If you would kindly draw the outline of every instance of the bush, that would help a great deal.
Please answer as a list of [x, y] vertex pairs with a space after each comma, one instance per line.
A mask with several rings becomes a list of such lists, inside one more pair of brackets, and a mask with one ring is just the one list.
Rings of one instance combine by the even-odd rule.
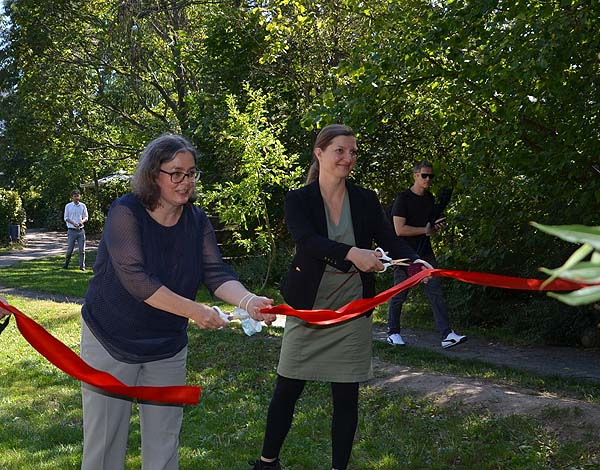
[[31, 190], [20, 193], [26, 215], [26, 224], [28, 228], [42, 228], [40, 224], [43, 219], [46, 204], [45, 200], [40, 193]]
[[85, 225], [85, 229], [87, 234], [98, 234], [102, 233], [106, 217], [103, 212], [98, 209], [94, 207], [91, 208], [87, 205], [89, 217], [88, 221]]
[[0, 246], [6, 246], [10, 244], [9, 228], [11, 224], [20, 226], [20, 238], [18, 242], [22, 241], [24, 237], [26, 229], [25, 219], [26, 221], [25, 212], [21, 199], [17, 192], [0, 188]]
[[[258, 290], [262, 285], [266, 275], [268, 263], [268, 255], [248, 255], [233, 258], [230, 262], [239, 279], [249, 290]], [[269, 285], [278, 289], [281, 280], [289, 268], [293, 254], [293, 249], [287, 246], [281, 245], [278, 249], [272, 265], [269, 277]]]
[[571, 307], [552, 300], [542, 292], [532, 293], [482, 287], [455, 282], [445, 284], [445, 291], [452, 325], [462, 330], [466, 328], [482, 331], [488, 337], [503, 339], [511, 337], [518, 341], [533, 344], [571, 346], [582, 345], [587, 346], [583, 340], [587, 330], [598, 322], [592, 306]]
[[113, 201], [125, 194], [129, 193], [132, 189], [131, 187], [130, 176], [124, 175], [121, 177], [116, 177], [107, 182], [100, 188], [99, 195], [100, 200], [99, 203], [99, 207], [101, 207], [103, 213], [106, 215]]

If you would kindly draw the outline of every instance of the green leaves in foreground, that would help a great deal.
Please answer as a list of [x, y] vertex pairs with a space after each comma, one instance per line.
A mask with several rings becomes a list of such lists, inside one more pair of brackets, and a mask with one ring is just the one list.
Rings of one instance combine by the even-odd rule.
[[[558, 237], [569, 242], [582, 244], [561, 267], [555, 269], [541, 268], [539, 269], [550, 276], [546, 282], [546, 284], [557, 278], [591, 284], [600, 284], [600, 226], [592, 227], [578, 225], [548, 226], [532, 222], [532, 225], [542, 231]], [[579, 289], [568, 294], [549, 293], [548, 295], [570, 305], [575, 306], [594, 303], [600, 301], [600, 285], [596, 285]], [[590, 261], [582, 261], [587, 258], [591, 254]]]

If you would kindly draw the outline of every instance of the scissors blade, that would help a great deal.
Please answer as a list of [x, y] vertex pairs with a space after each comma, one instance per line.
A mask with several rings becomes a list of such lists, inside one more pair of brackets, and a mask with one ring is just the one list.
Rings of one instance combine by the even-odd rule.
[[402, 258], [404, 259], [399, 259], [391, 260], [389, 263], [390, 265], [395, 266], [408, 266], [410, 263], [410, 259], [406, 258]]

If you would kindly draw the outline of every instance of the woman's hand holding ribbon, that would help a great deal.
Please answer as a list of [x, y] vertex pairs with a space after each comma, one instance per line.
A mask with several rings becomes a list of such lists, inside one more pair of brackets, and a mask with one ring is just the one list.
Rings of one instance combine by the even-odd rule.
[[211, 307], [200, 303], [196, 303], [196, 311], [191, 314], [189, 318], [195, 322], [201, 329], [218, 329], [227, 326], [228, 322], [220, 317], [218, 313]]
[[413, 263], [414, 264], [418, 264], [416, 263], [423, 265], [423, 266], [421, 269], [421, 270], [426, 269], [433, 269], [433, 267], [431, 264], [424, 260], [420, 259], [416, 259]]
[[[433, 269], [432, 265], [426, 261], [421, 259], [417, 259], [412, 263], [408, 267], [408, 276], [412, 276], [425, 269]], [[428, 283], [431, 277], [425, 277], [422, 282], [424, 283]]]
[[278, 318], [274, 314], [262, 313], [261, 312], [262, 309], [267, 309], [271, 307], [273, 303], [273, 299], [268, 298], [263, 296], [253, 296], [246, 306], [246, 310], [251, 317], [255, 320], [260, 321], [264, 321], [268, 326]]

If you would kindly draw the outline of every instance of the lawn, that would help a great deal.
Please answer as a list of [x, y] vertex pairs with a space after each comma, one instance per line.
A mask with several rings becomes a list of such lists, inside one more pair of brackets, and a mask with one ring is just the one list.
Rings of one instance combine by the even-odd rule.
[[[564, 443], [546, 432], [538, 421], [526, 415], [499, 418], [484, 411], [458, 406], [436, 406], [429, 401], [401, 392], [392, 392], [366, 385], [361, 388], [360, 421], [350, 468], [354, 470], [395, 470], [405, 468], [439, 469], [450, 468], [502, 468], [527, 469], [550, 468], [600, 468], [600, 457], [597, 442]], [[256, 336], [246, 337], [239, 327], [217, 331], [203, 331], [191, 325], [187, 383], [203, 387], [200, 405], [186, 407], [181, 437], [180, 464], [182, 470], [250, 469], [247, 462], [259, 455], [266, 413], [274, 381], [281, 331], [273, 327]], [[0, 337], [0, 421], [2, 425], [0, 444], [0, 469], [76, 469], [81, 464], [81, 404], [79, 383], [48, 363], [25, 342], [12, 322]], [[307, 387], [298, 405], [294, 424], [281, 455], [285, 470], [329, 469], [330, 453], [329, 421], [331, 412], [328, 386], [311, 382]], [[400, 355], [378, 343], [373, 350], [380, 359], [432, 371], [468, 376], [478, 376], [541, 390], [552, 389], [589, 397], [595, 402], [600, 395], [597, 386], [534, 376], [470, 361], [451, 360], [437, 354], [411, 347]], [[44, 285], [47, 292], [59, 284], [65, 287], [54, 292], [77, 298], [82, 297], [90, 272], [64, 271], [51, 260], [24, 263], [11, 268], [0, 269], [0, 285], [21, 281], [28, 289]], [[8, 300], [74, 350], [78, 352], [80, 305], [9, 296]], [[141, 465], [138, 421], [134, 414], [127, 460], [127, 469], [139, 469]], [[47, 275], [53, 275], [51, 283], [45, 281]], [[205, 291], [201, 300], [210, 301]]]

